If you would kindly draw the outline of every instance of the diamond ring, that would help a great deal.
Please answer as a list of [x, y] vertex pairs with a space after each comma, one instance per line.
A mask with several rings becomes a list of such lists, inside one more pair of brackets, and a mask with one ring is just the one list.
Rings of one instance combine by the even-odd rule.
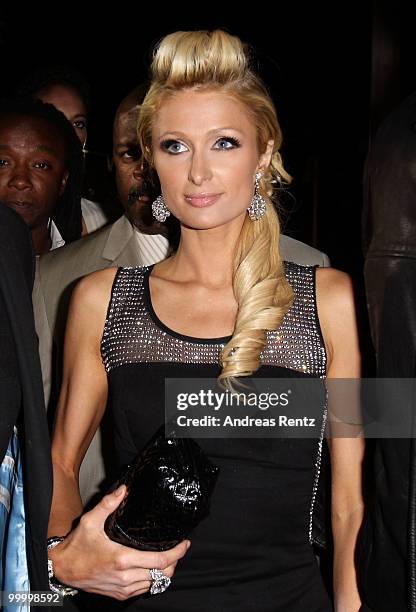
[[152, 582], [150, 590], [151, 595], [163, 593], [167, 589], [171, 583], [171, 579], [167, 576], [159, 569], [150, 569], [151, 582]]

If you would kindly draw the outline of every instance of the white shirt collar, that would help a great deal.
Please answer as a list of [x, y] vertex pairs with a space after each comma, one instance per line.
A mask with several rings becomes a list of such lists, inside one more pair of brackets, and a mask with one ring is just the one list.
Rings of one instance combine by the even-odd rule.
[[49, 250], [53, 250], [57, 248], [61, 247], [65, 245], [65, 242], [60, 233], [56, 225], [52, 219], [50, 221], [50, 236], [52, 244], [51, 249]]
[[162, 235], [158, 234], [144, 234], [134, 227], [137, 242], [140, 256], [140, 265], [148, 266], [158, 262], [166, 258], [169, 251], [169, 240]]

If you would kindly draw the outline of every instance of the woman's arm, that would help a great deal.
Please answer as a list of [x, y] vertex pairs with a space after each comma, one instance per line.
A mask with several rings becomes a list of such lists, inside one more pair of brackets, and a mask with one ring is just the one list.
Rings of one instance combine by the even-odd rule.
[[111, 268], [83, 278], [74, 289], [69, 310], [64, 349], [64, 369], [52, 444], [52, 453], [54, 476], [54, 488], [49, 531], [49, 535], [64, 535], [71, 530], [73, 521], [81, 515], [83, 510], [78, 485], [78, 476], [81, 463], [102, 418], [107, 400], [107, 379], [100, 353], [100, 345], [115, 269]]
[[173, 549], [164, 553], [141, 552], [120, 545], [110, 540], [104, 532], [104, 520], [117, 507], [124, 497], [125, 487], [105, 497], [93, 510], [82, 517], [78, 526], [73, 529], [73, 522], [83, 513], [78, 484], [78, 473], [83, 458], [103, 415], [107, 398], [107, 377], [100, 355], [100, 343], [115, 273], [115, 268], [101, 271], [84, 278], [76, 287], [71, 302], [65, 339], [63, 380], [53, 438], [52, 453], [54, 472], [54, 489], [48, 536], [68, 535], [64, 541], [49, 552], [49, 557], [53, 560], [55, 576], [61, 582], [92, 592], [123, 599], [146, 592], [150, 586], [149, 568], [163, 569], [167, 575], [172, 576], [177, 561], [187, 550], [187, 542], [183, 542]]
[[[332, 486], [332, 528], [334, 540], [334, 588], [336, 612], [358, 612], [361, 604], [357, 586], [357, 580], [354, 560], [357, 537], [363, 518], [362, 474], [364, 450], [364, 440], [360, 437], [331, 437], [329, 441], [331, 460]], [[317, 269], [317, 297], [319, 317], [327, 351], [328, 360], [327, 379], [355, 379], [360, 377], [360, 357], [355, 315], [353, 291], [350, 279], [346, 274], [332, 269]], [[357, 435], [357, 428], [351, 428], [352, 435]], [[354, 391], [349, 384], [348, 389], [354, 397]], [[357, 413], [354, 409], [354, 420]]]

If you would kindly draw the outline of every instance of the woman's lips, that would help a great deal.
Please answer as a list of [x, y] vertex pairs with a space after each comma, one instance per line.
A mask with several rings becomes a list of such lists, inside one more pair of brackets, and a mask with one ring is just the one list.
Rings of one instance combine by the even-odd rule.
[[192, 195], [186, 195], [185, 198], [188, 203], [195, 207], [200, 208], [209, 206], [215, 203], [219, 199], [222, 194], [221, 193], [213, 194], [207, 193], [202, 194]]

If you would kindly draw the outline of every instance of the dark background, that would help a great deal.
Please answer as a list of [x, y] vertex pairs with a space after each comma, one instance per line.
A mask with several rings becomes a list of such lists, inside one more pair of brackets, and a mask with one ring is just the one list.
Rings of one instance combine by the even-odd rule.
[[415, 53], [416, 45], [412, 29], [411, 2], [386, 0], [321, 3], [301, 2], [295, 0], [268, 4], [250, 3], [245, 10], [237, 6], [227, 12], [226, 3], [177, 5], [171, 10], [166, 4], [113, 3], [111, 8], [103, 8], [103, 4], [76, 6], [71, 4], [24, 6], [0, 11], [0, 44], [3, 94], [9, 94], [22, 77], [41, 64], [68, 63], [84, 74], [92, 87], [93, 103], [88, 142], [89, 149], [105, 154], [111, 152], [111, 124], [117, 104], [134, 86], [146, 78], [151, 48], [164, 34], [180, 29], [224, 28], [251, 44], [256, 51], [258, 67], [274, 98], [285, 138], [283, 153], [286, 166], [295, 179], [289, 193], [284, 198], [282, 215], [285, 232], [328, 252], [334, 266], [350, 272], [359, 282], [362, 268], [360, 225], [362, 202], [361, 179], [371, 133], [389, 110], [416, 87]]

